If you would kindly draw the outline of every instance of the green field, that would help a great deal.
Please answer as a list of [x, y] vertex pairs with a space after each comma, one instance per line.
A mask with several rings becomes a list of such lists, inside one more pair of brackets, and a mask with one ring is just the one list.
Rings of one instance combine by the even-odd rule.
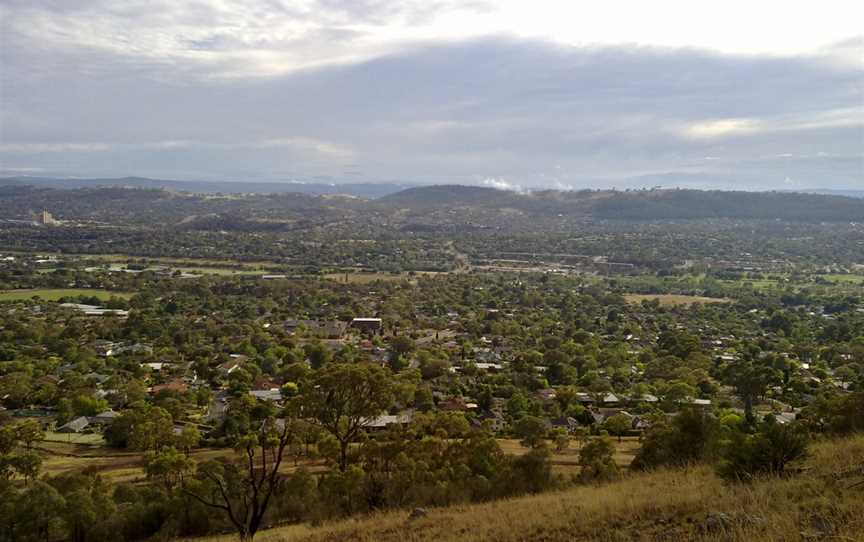
[[97, 446], [101, 446], [105, 444], [103, 436], [97, 433], [60, 433], [52, 431], [47, 431], [45, 434], [44, 442], [50, 442], [74, 444]]
[[[180, 271], [184, 273], [204, 275], [222, 275], [226, 276], [235, 275], [256, 275], [267, 274], [263, 270], [237, 266], [233, 267], [207, 267], [179, 265], [166, 265], [162, 268], [166, 267], [173, 271]], [[109, 270], [117, 272], [123, 271], [127, 268], [125, 264], [111, 264]], [[149, 267], [141, 271], [154, 271], [159, 268]]]
[[112, 297], [129, 298], [135, 294], [126, 292], [115, 292], [99, 289], [79, 289], [71, 288], [69, 289], [36, 289], [6, 290], [0, 291], [0, 301], [16, 301], [29, 300], [37, 296], [42, 300], [49, 301], [56, 301], [64, 297], [81, 296], [96, 297], [101, 300], [106, 301]]
[[838, 274], [826, 274], [821, 276], [822, 278], [830, 282], [842, 284], [864, 284], [864, 275]]

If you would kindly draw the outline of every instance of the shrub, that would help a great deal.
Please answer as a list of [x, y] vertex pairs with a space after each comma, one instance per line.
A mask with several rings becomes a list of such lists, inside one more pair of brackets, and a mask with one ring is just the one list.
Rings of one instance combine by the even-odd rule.
[[615, 447], [609, 438], [604, 437], [592, 440], [583, 446], [579, 455], [579, 464], [581, 468], [579, 476], [579, 480], [583, 482], [595, 482], [612, 480], [618, 477], [619, 473], [618, 467], [614, 460]]
[[716, 418], [697, 409], [685, 409], [670, 422], [664, 420], [656, 421], [644, 436], [643, 444], [630, 466], [636, 469], [645, 470], [665, 465], [684, 465], [712, 459], [720, 433], [720, 425]]
[[755, 476], [762, 474], [775, 476], [784, 474], [787, 464], [806, 455], [808, 446], [809, 438], [805, 430], [797, 424], [782, 425], [769, 418], [760, 425], [758, 432], [751, 435], [740, 432], [736, 432], [723, 448], [718, 474], [726, 480], [749, 481]]

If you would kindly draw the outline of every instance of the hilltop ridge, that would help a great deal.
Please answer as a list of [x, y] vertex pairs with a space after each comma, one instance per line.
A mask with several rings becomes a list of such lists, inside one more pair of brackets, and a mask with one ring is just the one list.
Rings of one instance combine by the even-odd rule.
[[336, 193], [324, 194], [285, 192], [270, 194], [214, 194], [170, 191], [163, 188], [102, 187], [66, 189], [35, 187], [15, 183], [0, 187], [0, 219], [26, 219], [37, 209], [48, 209], [55, 214], [73, 220], [93, 219], [151, 223], [154, 211], [162, 216], [161, 224], [183, 224], [188, 228], [189, 216], [219, 215], [232, 217], [229, 223], [267, 221], [271, 229], [273, 221], [292, 222], [302, 219], [314, 219], [316, 225], [329, 220], [364, 222], [372, 219], [393, 224], [457, 225], [462, 224], [487, 225], [505, 229], [529, 225], [533, 228], [558, 228], [572, 221], [609, 221], [696, 220], [779, 220], [791, 222], [864, 222], [864, 199], [835, 195], [776, 192], [705, 191], [685, 189], [621, 191], [599, 190], [566, 191], [548, 190], [523, 193], [479, 186], [439, 185], [410, 188], [374, 199]]

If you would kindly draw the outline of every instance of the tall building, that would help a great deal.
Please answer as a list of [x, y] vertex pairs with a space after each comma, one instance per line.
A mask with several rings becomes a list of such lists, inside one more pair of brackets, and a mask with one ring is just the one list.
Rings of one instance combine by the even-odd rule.
[[39, 216], [39, 223], [43, 225], [52, 225], [57, 224], [57, 222], [49, 211], [43, 210]]

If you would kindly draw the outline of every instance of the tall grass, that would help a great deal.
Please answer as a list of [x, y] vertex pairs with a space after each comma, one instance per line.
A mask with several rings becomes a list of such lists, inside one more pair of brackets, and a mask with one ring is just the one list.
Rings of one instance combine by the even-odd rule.
[[[292, 526], [263, 532], [255, 539], [261, 542], [334, 542], [347, 540], [392, 542], [485, 540], [492, 541], [555, 541], [590, 540], [615, 542], [636, 540], [757, 542], [810, 540], [813, 534], [825, 540], [864, 541], [864, 487], [850, 487], [864, 478], [864, 474], [849, 473], [856, 467], [864, 469], [864, 436], [815, 445], [810, 458], [799, 465], [801, 473], [780, 479], [764, 478], [747, 485], [723, 483], [708, 466], [659, 471], [637, 475], [603, 486], [582, 486], [563, 491], [490, 503], [428, 510], [428, 517], [409, 521], [407, 511], [382, 513], [313, 527], [308, 525]], [[724, 514], [724, 528], [711, 530], [705, 521], [710, 512]], [[234, 538], [228, 536], [206, 539], [210, 542], [226, 542]]]

